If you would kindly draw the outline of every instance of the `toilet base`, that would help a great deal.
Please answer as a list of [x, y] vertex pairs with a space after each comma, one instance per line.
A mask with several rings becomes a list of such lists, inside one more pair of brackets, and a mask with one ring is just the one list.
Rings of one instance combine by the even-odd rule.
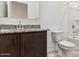
[[62, 53], [63, 57], [79, 57], [79, 50], [74, 49], [70, 50], [68, 50], [61, 48], [62, 49]]

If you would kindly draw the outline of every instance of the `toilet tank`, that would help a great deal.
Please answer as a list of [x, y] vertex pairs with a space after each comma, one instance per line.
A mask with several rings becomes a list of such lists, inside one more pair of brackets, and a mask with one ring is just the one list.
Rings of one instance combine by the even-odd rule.
[[63, 31], [52, 31], [52, 39], [57, 42], [58, 42], [63, 40]]

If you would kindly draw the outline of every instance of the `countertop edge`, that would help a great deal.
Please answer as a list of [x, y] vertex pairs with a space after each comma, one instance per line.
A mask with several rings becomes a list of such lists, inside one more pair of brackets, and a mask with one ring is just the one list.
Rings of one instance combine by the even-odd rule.
[[4, 34], [15, 33], [21, 33], [24, 32], [22, 33], [27, 32], [38, 32], [43, 31], [41, 32], [45, 31], [49, 31], [49, 29], [35, 29], [23, 30], [20, 29], [16, 31], [8, 31], [10, 30], [6, 31], [0, 32], [0, 34]]

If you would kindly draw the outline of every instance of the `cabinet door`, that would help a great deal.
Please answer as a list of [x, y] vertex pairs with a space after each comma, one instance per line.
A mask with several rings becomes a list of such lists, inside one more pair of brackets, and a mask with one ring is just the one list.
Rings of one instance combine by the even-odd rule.
[[0, 56], [7, 56], [5, 57], [9, 56], [7, 57], [12, 56], [19, 56], [18, 43], [18, 35], [16, 34], [1, 34], [0, 37]]
[[22, 34], [21, 41], [22, 39], [21, 43], [22, 41], [21, 46], [21, 56], [34, 57], [43, 57], [47, 56], [47, 36], [46, 32], [33, 32], [29, 33], [26, 33]]

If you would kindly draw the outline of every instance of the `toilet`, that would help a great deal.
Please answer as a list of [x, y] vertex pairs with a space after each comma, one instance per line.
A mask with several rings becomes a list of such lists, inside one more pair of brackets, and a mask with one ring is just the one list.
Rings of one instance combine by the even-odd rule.
[[63, 35], [63, 31], [52, 31], [52, 38], [55, 43], [57, 43], [59, 48], [62, 49], [62, 53], [65, 52], [65, 53], [73, 51], [73, 50], [75, 47], [76, 46], [75, 43], [69, 42], [71, 41], [64, 40]]

